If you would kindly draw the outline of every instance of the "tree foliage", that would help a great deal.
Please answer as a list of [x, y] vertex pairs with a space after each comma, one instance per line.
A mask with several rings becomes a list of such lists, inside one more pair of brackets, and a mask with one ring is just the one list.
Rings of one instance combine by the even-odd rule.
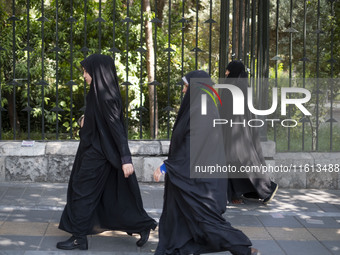
[[[15, 16], [18, 20], [14, 22], [10, 19], [13, 14], [12, 1], [0, 0], [0, 45], [4, 50], [0, 51], [1, 106], [9, 111], [1, 113], [3, 131], [11, 134], [6, 138], [11, 139], [14, 113], [16, 113], [17, 129], [26, 134], [30, 125], [31, 132], [41, 133], [43, 123], [49, 139], [55, 139], [57, 130], [55, 106], [64, 110], [58, 113], [58, 131], [62, 138], [77, 138], [77, 129], [76, 120], [81, 115], [85, 105], [86, 86], [82, 78], [82, 72], [79, 62], [91, 53], [99, 52], [114, 56], [120, 83], [128, 81], [133, 85], [121, 85], [121, 92], [124, 104], [128, 105], [127, 112], [130, 138], [139, 138], [140, 112], [142, 117], [143, 138], [150, 138], [149, 111], [139, 111], [141, 105], [148, 110], [149, 102], [146, 63], [146, 54], [138, 51], [140, 47], [146, 48], [144, 29], [141, 25], [141, 0], [113, 0], [101, 1], [101, 10], [98, 1], [91, 0], [85, 1], [76, 0], [70, 1], [53, 0], [47, 1], [29, 0], [29, 17], [27, 17], [27, 0], [15, 0]], [[220, 1], [213, 1], [211, 12], [209, 1], [180, 1], [171, 1], [171, 14], [167, 0], [157, 0], [157, 17], [156, 13], [156, 4], [154, 0], [151, 3], [153, 13], [149, 18], [143, 12], [143, 20], [157, 18], [162, 22], [157, 24], [157, 36], [153, 37], [157, 43], [156, 54], [156, 80], [161, 83], [157, 87], [160, 133], [158, 138], [167, 138], [167, 127], [173, 125], [181, 98], [180, 82], [182, 74], [197, 68], [206, 70], [211, 72], [212, 77], [218, 77]], [[339, 1], [334, 1], [334, 16], [331, 12], [331, 1], [323, 0], [321, 4], [321, 27], [324, 33], [320, 35], [319, 61], [320, 77], [329, 77], [331, 72], [330, 53], [333, 46], [333, 76], [338, 78], [340, 71], [340, 32]], [[302, 77], [302, 64], [300, 60], [303, 56], [303, 9], [304, 1], [294, 1], [292, 25], [290, 23], [290, 0], [281, 0], [279, 22], [279, 54], [282, 58], [283, 73], [287, 74], [289, 66], [289, 34], [283, 31], [290, 25], [300, 32], [293, 34], [293, 71], [295, 76]], [[316, 36], [314, 32], [317, 28], [317, 0], [309, 0], [307, 4], [307, 33], [306, 54], [310, 61], [306, 63], [306, 77], [316, 77]], [[270, 16], [270, 58], [275, 56], [275, 37], [276, 1], [271, 1]], [[44, 15], [49, 21], [42, 22], [38, 19], [42, 17], [42, 2], [44, 9]], [[14, 78], [21, 86], [14, 86], [10, 84]], [[43, 87], [38, 83], [43, 79], [49, 84]], [[22, 111], [28, 105], [33, 108], [31, 112]], [[277, 62], [271, 60], [270, 65], [273, 71]], [[209, 24], [205, 22], [211, 17], [216, 23]], [[196, 27], [196, 12], [197, 8], [199, 12], [199, 19]], [[196, 46], [202, 50], [196, 54], [193, 50]], [[53, 50], [57, 45], [62, 50], [57, 53]], [[32, 47], [32, 52], [24, 51], [27, 46]], [[334, 38], [332, 45], [330, 39], [332, 30]], [[334, 87], [334, 93], [339, 93], [339, 87]], [[169, 54], [166, 50], [169, 46], [173, 50]], [[174, 111], [167, 112], [168, 106], [172, 107]], [[181, 22], [183, 8], [185, 21]], [[14, 92], [16, 104], [13, 110]], [[13, 24], [15, 24], [15, 33], [13, 38]], [[114, 46], [119, 52], [111, 51]], [[88, 48], [89, 52], [83, 51], [84, 47]], [[184, 33], [184, 40], [182, 45], [182, 33]], [[75, 85], [68, 85], [71, 80]], [[155, 23], [152, 30], [156, 31]], [[126, 22], [129, 17], [132, 22]]]

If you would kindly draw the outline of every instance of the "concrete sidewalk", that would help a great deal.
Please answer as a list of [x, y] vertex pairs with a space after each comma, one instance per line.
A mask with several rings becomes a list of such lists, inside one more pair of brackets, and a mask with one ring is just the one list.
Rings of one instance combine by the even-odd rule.
[[[274, 201], [267, 206], [254, 202], [247, 202], [241, 205], [228, 207], [225, 217], [235, 227], [245, 232], [253, 242], [253, 246], [259, 249], [263, 255], [279, 255], [283, 254], [296, 255], [313, 255], [340, 254], [340, 190], [317, 190], [313, 189], [303, 190], [279, 189]], [[67, 233], [60, 231], [57, 227], [65, 203], [67, 184], [31, 183], [0, 183], [0, 255], [65, 255], [69, 254], [104, 255], [135, 255], [139, 254], [150, 255], [154, 252], [158, 239], [157, 230], [152, 232], [148, 243], [141, 249], [134, 245], [139, 236], [131, 237], [121, 232], [105, 232], [99, 235], [89, 237], [89, 251], [61, 251], [55, 248], [56, 243], [70, 237]], [[148, 213], [158, 221], [161, 211], [163, 200], [163, 184], [140, 184], [144, 205]], [[227, 251], [219, 254], [229, 254]]]

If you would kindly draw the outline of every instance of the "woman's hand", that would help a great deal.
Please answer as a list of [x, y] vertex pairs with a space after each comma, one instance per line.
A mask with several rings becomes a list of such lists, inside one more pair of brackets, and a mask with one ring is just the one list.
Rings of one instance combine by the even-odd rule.
[[160, 172], [160, 167], [158, 167], [154, 172], [154, 180], [157, 182], [159, 182], [162, 175], [161, 170]]
[[134, 168], [132, 164], [130, 163], [126, 164], [124, 164], [122, 165], [122, 169], [124, 173], [125, 178], [127, 178], [131, 175], [133, 174], [134, 170]]
[[84, 120], [85, 118], [83, 114], [78, 120], [77, 122], [80, 127], [82, 128], [84, 124]]
[[81, 128], [82, 128], [84, 124], [84, 120], [85, 118], [84, 116], [81, 120], [80, 124]]

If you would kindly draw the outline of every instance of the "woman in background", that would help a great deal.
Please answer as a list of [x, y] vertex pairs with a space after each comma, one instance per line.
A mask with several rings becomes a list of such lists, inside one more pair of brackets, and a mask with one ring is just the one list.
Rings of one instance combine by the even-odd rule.
[[[224, 125], [223, 132], [225, 148], [227, 163], [240, 169], [241, 166], [255, 166], [266, 165], [263, 155], [257, 128], [240, 125]], [[237, 204], [242, 203], [241, 197], [260, 199], [266, 204], [269, 203], [274, 196], [278, 188], [277, 184], [271, 181], [267, 175], [260, 173], [244, 173], [244, 176], [230, 176], [228, 190], [228, 201]], [[234, 85], [242, 90], [244, 97], [244, 103], [245, 115], [233, 115], [233, 98], [231, 92], [226, 89], [221, 90], [219, 94], [224, 105], [219, 110], [221, 118], [238, 123], [242, 123], [254, 118], [253, 114], [249, 111], [247, 103], [248, 74], [245, 70], [245, 67], [241, 61], [232, 61], [227, 65], [225, 83]]]

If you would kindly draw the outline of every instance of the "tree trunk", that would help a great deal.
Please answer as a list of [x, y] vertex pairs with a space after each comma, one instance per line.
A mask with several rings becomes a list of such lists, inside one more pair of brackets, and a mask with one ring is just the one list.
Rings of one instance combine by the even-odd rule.
[[7, 91], [4, 95], [8, 102], [8, 108], [7, 108], [10, 121], [10, 125], [13, 130], [14, 130], [14, 113], [15, 112], [16, 126], [16, 132], [20, 132], [20, 122], [18, 116], [18, 115], [17, 111], [18, 110], [14, 111], [16, 106], [14, 104], [13, 96], [13, 92], [7, 93]]
[[[235, 17], [233, 17], [233, 22], [235, 22], [235, 43], [234, 47], [235, 59], [242, 59], [242, 62], [244, 62], [244, 52], [245, 40], [244, 36], [245, 24], [245, 3], [243, 0], [241, 5], [240, 1], [236, 0], [237, 1], [233, 0], [233, 4], [235, 4]], [[242, 11], [242, 20], [240, 14]]]
[[[147, 63], [148, 83], [155, 81], [155, 57], [152, 28], [152, 23], [150, 22], [151, 12], [150, 0], [143, 0], [144, 12], [147, 13], [145, 21], [145, 36], [147, 52], [146, 61], [147, 59]], [[149, 105], [150, 127], [151, 136], [154, 140], [157, 136], [158, 132], [158, 117], [157, 96], [157, 92], [154, 85], [148, 85], [149, 99]]]
[[[13, 90], [9, 92], [7, 91], [5, 91], [3, 95], [7, 100], [8, 104], [7, 109], [10, 122], [10, 127], [11, 125], [12, 130], [14, 130], [14, 116], [15, 116], [16, 122], [16, 132], [20, 131], [20, 122], [18, 117], [18, 113], [16, 109], [16, 105], [14, 105], [13, 92]], [[10, 74], [11, 66], [6, 66], [4, 67], [9, 67], [4, 69], [4, 77], [7, 84], [10, 80], [11, 82]], [[12, 89], [16, 89], [17, 88], [13, 86]]]
[[[163, 20], [163, 12], [165, 4], [165, 0], [158, 0], [157, 3], [157, 18], [161, 20], [162, 22]], [[158, 23], [158, 27], [162, 28], [160, 27], [162, 27], [162, 23]]]

